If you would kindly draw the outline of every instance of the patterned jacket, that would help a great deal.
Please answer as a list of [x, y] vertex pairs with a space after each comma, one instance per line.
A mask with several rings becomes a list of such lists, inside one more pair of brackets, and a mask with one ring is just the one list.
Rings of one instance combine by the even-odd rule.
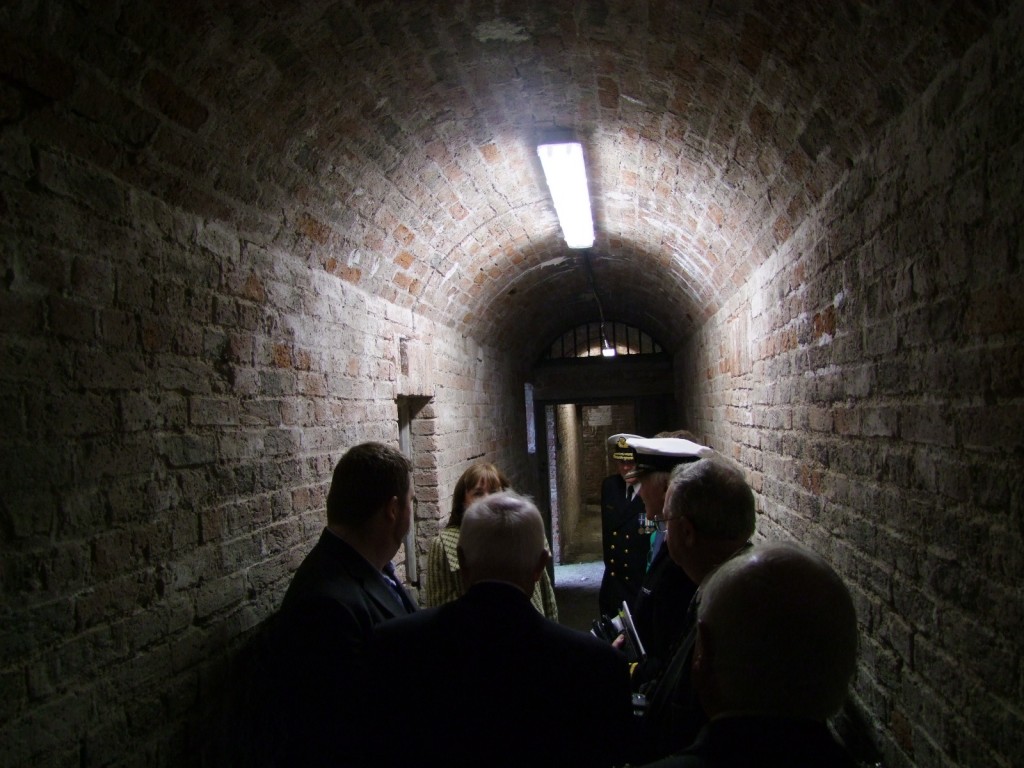
[[[459, 527], [445, 527], [433, 541], [429, 549], [425, 598], [427, 607], [435, 607], [455, 600], [463, 594], [457, 555], [457, 546], [459, 534]], [[553, 587], [546, 569], [536, 585], [530, 600], [534, 607], [545, 617], [554, 621], [559, 620]]]

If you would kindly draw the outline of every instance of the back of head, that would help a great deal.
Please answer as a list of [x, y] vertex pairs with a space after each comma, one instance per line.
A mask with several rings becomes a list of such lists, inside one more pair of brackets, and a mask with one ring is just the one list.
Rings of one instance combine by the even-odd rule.
[[[851, 596], [841, 579], [822, 557], [796, 544], [779, 542], [757, 546], [727, 561], [704, 582], [698, 619], [707, 635], [713, 679], [711, 700], [703, 702], [711, 715], [723, 712], [748, 712], [823, 720], [837, 711], [842, 704], [855, 669], [857, 642], [856, 615]], [[703, 700], [708, 693], [706, 672], [695, 671]]]
[[465, 511], [459, 535], [459, 549], [462, 555], [462, 568], [470, 583], [486, 580], [499, 580], [521, 585], [529, 584], [530, 590], [538, 573], [538, 565], [546, 562], [547, 545], [543, 521], [537, 508], [531, 501], [513, 492], [506, 491], [487, 496], [474, 503]]
[[373, 514], [383, 506], [393, 497], [404, 498], [409, 491], [412, 466], [408, 458], [397, 449], [377, 442], [368, 442], [353, 447], [343, 455], [335, 467], [327, 500], [328, 523], [357, 529], [363, 527]]
[[460, 527], [465, 509], [465, 497], [467, 492], [473, 490], [482, 481], [490, 493], [508, 489], [510, 484], [507, 478], [495, 464], [487, 462], [478, 462], [473, 464], [464, 471], [457, 482], [453, 492], [452, 503], [449, 520], [447, 524], [450, 527]]
[[701, 458], [693, 462], [679, 465], [673, 470], [669, 481], [670, 507], [665, 510], [666, 518], [686, 516], [698, 533], [707, 538], [743, 542], [753, 535], [756, 522], [756, 506], [753, 493], [740, 469], [724, 458], [716, 456]]

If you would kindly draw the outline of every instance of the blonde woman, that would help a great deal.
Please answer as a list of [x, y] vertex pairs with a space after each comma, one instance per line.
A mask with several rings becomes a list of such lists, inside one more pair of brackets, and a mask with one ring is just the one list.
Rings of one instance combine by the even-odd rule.
[[[456, 484], [453, 495], [450, 517], [446, 526], [433, 541], [429, 553], [425, 597], [427, 606], [434, 607], [453, 601], [463, 594], [457, 554], [457, 546], [463, 514], [473, 502], [489, 494], [509, 489], [509, 481], [493, 463], [479, 462], [468, 467]], [[553, 589], [547, 570], [536, 584], [531, 600], [535, 608], [547, 618], [557, 622], [557, 608]]]

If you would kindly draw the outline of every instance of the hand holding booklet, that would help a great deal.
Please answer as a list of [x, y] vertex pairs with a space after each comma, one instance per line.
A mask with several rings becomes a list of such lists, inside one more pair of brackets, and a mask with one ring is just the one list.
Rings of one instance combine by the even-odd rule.
[[638, 634], [630, 611], [627, 603], [623, 601], [621, 610], [613, 617], [603, 616], [594, 622], [590, 633], [595, 636], [608, 642], [613, 642], [621, 635], [624, 639], [622, 648], [630, 664], [642, 662], [647, 656], [642, 642]]

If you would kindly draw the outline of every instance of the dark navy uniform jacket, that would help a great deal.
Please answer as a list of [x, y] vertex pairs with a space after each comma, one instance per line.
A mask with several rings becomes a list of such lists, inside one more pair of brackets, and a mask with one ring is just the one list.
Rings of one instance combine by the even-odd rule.
[[644, 512], [644, 504], [637, 493], [631, 501], [627, 501], [627, 484], [620, 475], [616, 474], [603, 480], [601, 493], [603, 556], [605, 569], [599, 595], [600, 612], [604, 615], [615, 615], [621, 608], [622, 601], [626, 601], [632, 610], [646, 571], [650, 541], [650, 535], [643, 530], [639, 521]]

